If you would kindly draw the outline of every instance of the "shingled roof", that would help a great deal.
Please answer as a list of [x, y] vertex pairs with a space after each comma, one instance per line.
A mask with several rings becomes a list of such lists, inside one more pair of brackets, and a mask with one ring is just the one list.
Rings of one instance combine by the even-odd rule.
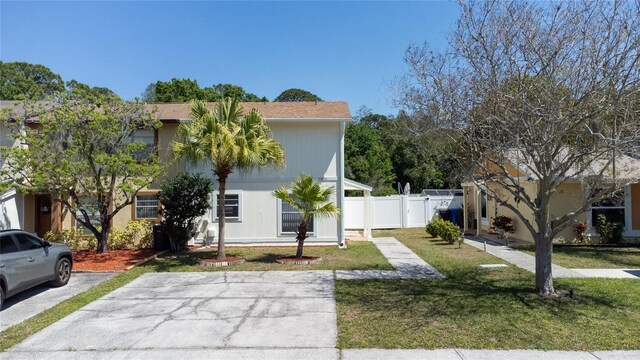
[[[317, 120], [329, 119], [334, 120], [347, 120], [352, 118], [347, 103], [338, 101], [339, 102], [247, 102], [241, 103], [245, 112], [255, 109], [259, 111], [266, 120], [302, 119]], [[191, 119], [189, 103], [158, 103], [146, 105], [150, 110], [156, 108], [158, 117], [162, 121], [180, 120]], [[207, 105], [212, 108], [217, 104], [213, 102]]]

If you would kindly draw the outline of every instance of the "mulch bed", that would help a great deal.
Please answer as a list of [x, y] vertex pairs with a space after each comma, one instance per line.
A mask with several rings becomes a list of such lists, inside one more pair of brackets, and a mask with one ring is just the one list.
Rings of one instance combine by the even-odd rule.
[[106, 253], [98, 254], [94, 251], [73, 251], [73, 271], [124, 271], [128, 267], [136, 264], [141, 261], [150, 257], [159, 252], [152, 249], [136, 249], [134, 250], [108, 250]]
[[223, 260], [219, 260], [215, 258], [200, 258], [200, 265], [207, 267], [217, 267], [230, 266], [240, 264], [245, 262], [244, 258], [228, 256]]
[[282, 264], [291, 265], [310, 265], [319, 263], [322, 259], [321, 257], [316, 257], [304, 256], [300, 258], [298, 258], [294, 256], [290, 257], [283, 257], [276, 259], [277, 262]]

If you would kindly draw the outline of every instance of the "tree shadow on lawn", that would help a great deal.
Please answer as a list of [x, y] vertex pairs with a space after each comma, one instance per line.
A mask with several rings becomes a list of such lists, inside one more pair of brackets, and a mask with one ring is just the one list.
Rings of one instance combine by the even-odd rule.
[[502, 317], [517, 317], [523, 314], [534, 312], [553, 316], [562, 321], [572, 321], [585, 315], [585, 308], [597, 308], [604, 311], [624, 307], [623, 303], [613, 297], [597, 296], [576, 291], [573, 298], [569, 298], [566, 291], [560, 291], [558, 297], [542, 297], [533, 289], [534, 281], [532, 275], [525, 280], [520, 279], [500, 281], [486, 279], [470, 274], [439, 280], [367, 280], [351, 281], [336, 288], [336, 293], [339, 303], [363, 307], [368, 311], [376, 313], [395, 312], [426, 319], [444, 316], [451, 318], [470, 319], [476, 317], [483, 318], [488, 315], [497, 314]]

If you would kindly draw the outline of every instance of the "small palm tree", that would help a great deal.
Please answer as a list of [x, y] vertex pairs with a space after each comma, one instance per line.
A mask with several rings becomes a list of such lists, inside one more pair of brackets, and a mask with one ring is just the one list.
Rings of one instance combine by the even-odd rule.
[[209, 161], [216, 176], [219, 184], [218, 206], [219, 212], [219, 226], [217, 259], [224, 260], [226, 256], [224, 248], [225, 236], [225, 199], [227, 178], [236, 168], [242, 171], [248, 171], [270, 165], [283, 166], [285, 162], [284, 152], [281, 145], [272, 138], [271, 131], [258, 111], [254, 109], [245, 115], [239, 102], [235, 99], [227, 98], [219, 101], [214, 109], [210, 109], [205, 102], [195, 100], [190, 103], [192, 118], [192, 122], [180, 124], [178, 131], [184, 142], [173, 142], [173, 151], [175, 156], [183, 156], [196, 163], [203, 161]]
[[304, 242], [307, 237], [307, 230], [309, 224], [315, 216], [322, 217], [328, 217], [339, 216], [340, 211], [330, 199], [335, 189], [333, 186], [327, 187], [322, 186], [319, 182], [313, 180], [311, 176], [304, 174], [300, 174], [300, 177], [291, 184], [291, 191], [283, 186], [273, 192], [273, 196], [287, 203], [299, 212], [301, 219], [296, 232], [298, 245], [297, 247], [296, 258], [301, 258], [303, 254], [303, 250]]

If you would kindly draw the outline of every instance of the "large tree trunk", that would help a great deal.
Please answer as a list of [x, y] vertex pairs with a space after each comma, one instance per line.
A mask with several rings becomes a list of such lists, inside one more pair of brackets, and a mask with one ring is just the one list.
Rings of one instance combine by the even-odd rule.
[[307, 237], [307, 225], [308, 225], [306, 221], [302, 221], [304, 222], [301, 222], [298, 228], [298, 234], [297, 239], [298, 243], [297, 247], [296, 258], [302, 258], [303, 254], [303, 250], [304, 242]]
[[106, 253], [107, 251], [107, 244], [109, 235], [109, 231], [110, 229], [109, 224], [107, 224], [102, 226], [98, 240], [97, 253]]
[[226, 182], [228, 175], [223, 173], [218, 175], [219, 188], [218, 203], [218, 211], [220, 212], [219, 219], [218, 244], [217, 253], [217, 260], [224, 260], [226, 257], [224, 245], [225, 239], [225, 204]]
[[539, 294], [546, 296], [555, 295], [555, 291], [553, 283], [552, 270], [552, 253], [553, 245], [552, 238], [549, 238], [543, 234], [539, 234], [541, 235], [535, 239], [535, 253], [536, 287]]

